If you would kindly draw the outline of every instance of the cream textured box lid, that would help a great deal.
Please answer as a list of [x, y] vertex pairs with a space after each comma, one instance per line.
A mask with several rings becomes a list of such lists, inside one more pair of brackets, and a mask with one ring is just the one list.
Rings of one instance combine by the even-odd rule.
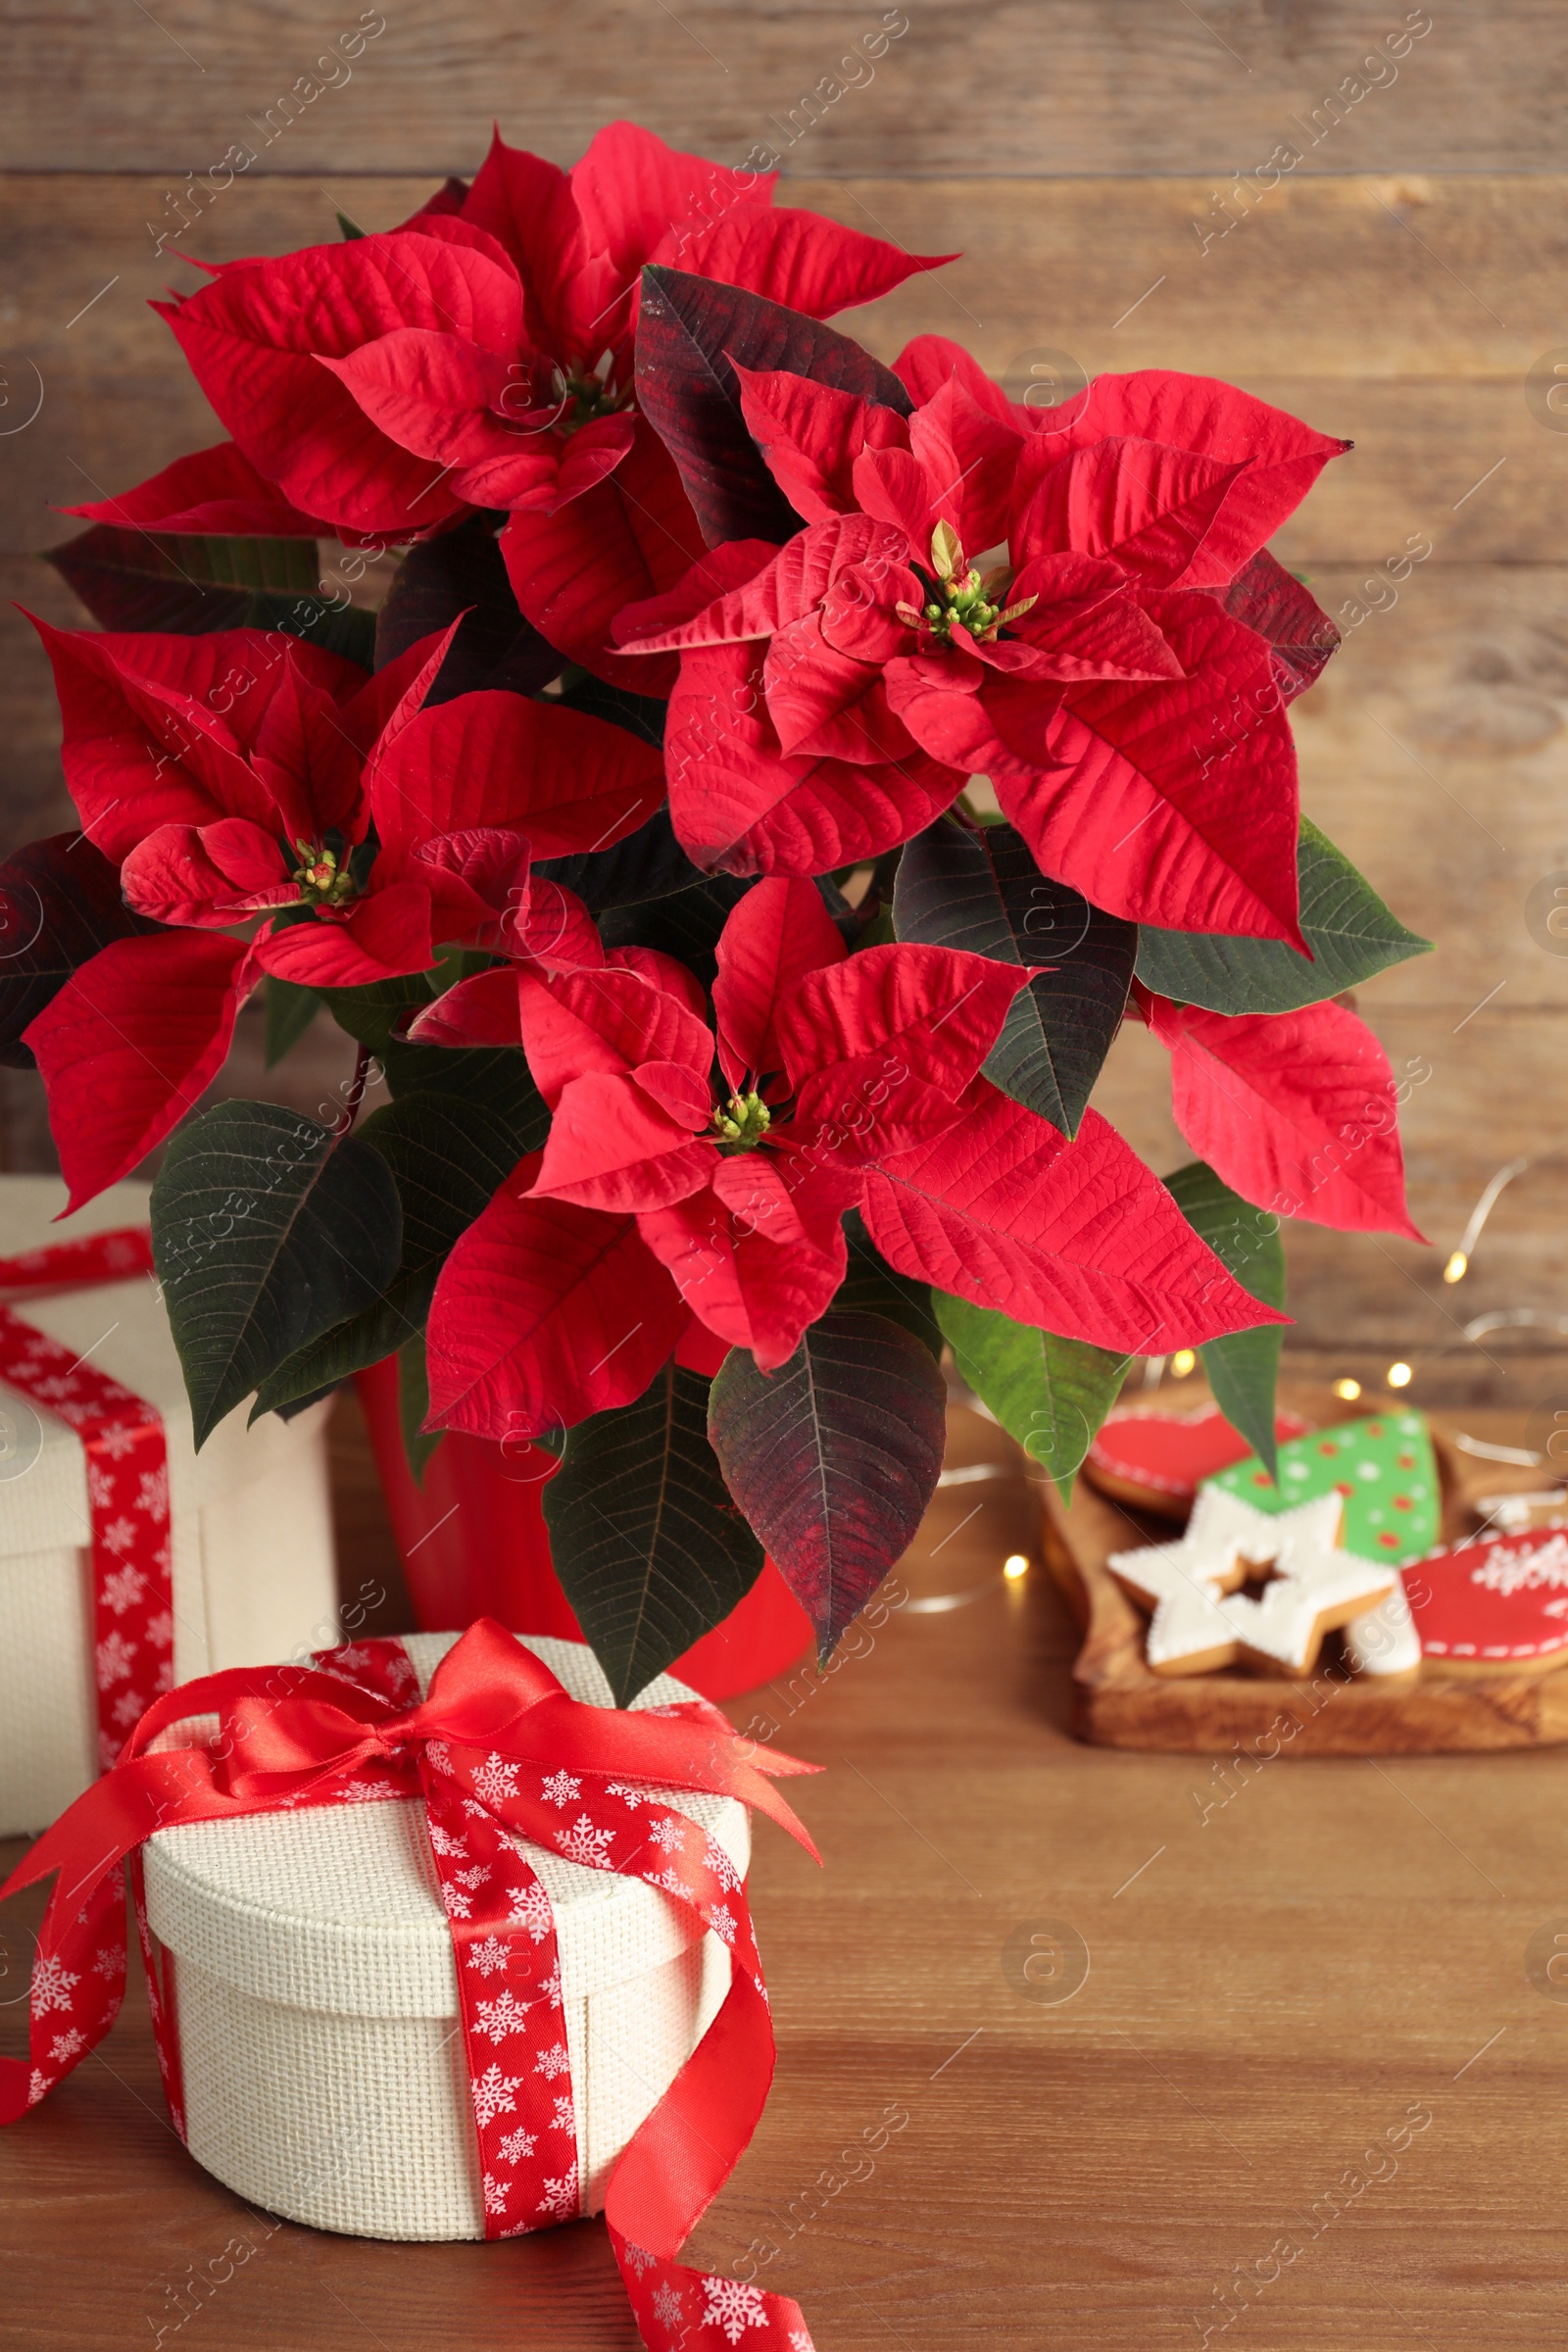
[[[381, 1800], [176, 1827], [157, 1833], [144, 1847], [150, 1922], [163, 1943], [239, 1989], [271, 2001], [344, 2016], [447, 2018], [459, 2015], [453, 1946], [430, 1857], [422, 1805], [417, 1800]], [[564, 1996], [571, 1999], [639, 1976], [680, 1955], [705, 1933], [680, 1904], [645, 1883], [584, 1868], [518, 1838], [514, 1842], [536, 1872], [555, 1910]], [[750, 1860], [750, 1816], [739, 1801], [689, 1791], [652, 1793], [686, 1815], [716, 1838], [744, 1876]], [[586, 1645], [529, 1637], [525, 1642], [576, 1699], [605, 1706], [612, 1702], [609, 1683]], [[460, 1637], [444, 1634], [404, 1637], [423, 1692], [438, 1661]], [[632, 1704], [638, 1709], [669, 1704], [695, 1695], [665, 1675], [653, 1681]]]
[[[177, 1528], [190, 1514], [292, 1464], [298, 1458], [299, 1434], [328, 1413], [329, 1399], [289, 1425], [270, 1413], [247, 1430], [248, 1401], [235, 1407], [195, 1454], [189, 1402], [166, 1311], [148, 1275], [37, 1298], [17, 1293], [8, 1302], [15, 1312], [160, 1409], [169, 1439], [172, 1506]], [[80, 1438], [69, 1425], [0, 1382], [0, 1407], [9, 1415], [16, 1435], [0, 1459], [0, 1552], [16, 1553], [85, 1544], [89, 1526], [85, 1459]], [[150, 1185], [127, 1182], [112, 1187], [62, 1223], [53, 1222], [69, 1197], [60, 1178], [11, 1176], [0, 1180], [0, 1256], [147, 1222]]]

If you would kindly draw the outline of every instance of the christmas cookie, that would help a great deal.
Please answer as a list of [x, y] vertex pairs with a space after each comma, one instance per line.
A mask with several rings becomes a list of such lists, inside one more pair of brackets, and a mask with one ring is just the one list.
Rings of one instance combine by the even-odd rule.
[[1152, 1671], [1163, 1675], [1195, 1674], [1239, 1662], [1262, 1671], [1298, 1676], [1311, 1672], [1326, 1634], [1385, 1602], [1396, 1582], [1394, 1570], [1356, 1557], [1338, 1546], [1343, 1500], [1333, 1492], [1296, 1507], [1265, 1512], [1213, 1484], [1200, 1489], [1186, 1533], [1179, 1541], [1112, 1554], [1106, 1565], [1125, 1591], [1151, 1612], [1145, 1656]]
[[1216, 1474], [1212, 1485], [1267, 1513], [1281, 1512], [1326, 1494], [1338, 1494], [1344, 1505], [1342, 1546], [1363, 1558], [1392, 1564], [1421, 1557], [1436, 1545], [1441, 1534], [1441, 1497], [1436, 1461], [1424, 1416], [1410, 1409], [1400, 1409], [1313, 1432], [1280, 1447], [1278, 1485], [1255, 1455]]
[[1533, 1530], [1568, 1527], [1568, 1490], [1559, 1489], [1475, 1497], [1472, 1506], [1482, 1522], [1481, 1534], [1518, 1535]]
[[1467, 1666], [1547, 1668], [1568, 1657], [1568, 1531], [1539, 1531], [1460, 1545], [1421, 1561], [1406, 1573], [1406, 1588], [1423, 1651], [1430, 1657]]
[[1384, 1680], [1396, 1676], [1413, 1676], [1420, 1669], [1422, 1650], [1400, 1569], [1394, 1568], [1391, 1591], [1375, 1608], [1347, 1622], [1342, 1632], [1347, 1663], [1359, 1674]]
[[[1084, 1466], [1093, 1485], [1112, 1498], [1165, 1517], [1185, 1520], [1200, 1482], [1249, 1456], [1248, 1444], [1212, 1402], [1183, 1411], [1124, 1405], [1111, 1410], [1092, 1445]], [[1297, 1416], [1282, 1412], [1276, 1415], [1276, 1436], [1282, 1443], [1301, 1436], [1307, 1425]]]

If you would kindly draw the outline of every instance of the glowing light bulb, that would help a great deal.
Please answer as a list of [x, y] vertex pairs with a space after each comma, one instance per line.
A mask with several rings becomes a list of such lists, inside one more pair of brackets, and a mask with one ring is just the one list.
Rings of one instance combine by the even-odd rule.
[[1407, 1363], [1398, 1360], [1389, 1367], [1386, 1377], [1388, 1386], [1394, 1389], [1401, 1389], [1409, 1385], [1413, 1376], [1412, 1367]]
[[1352, 1401], [1360, 1396], [1362, 1392], [1360, 1382], [1353, 1378], [1347, 1377], [1335, 1381], [1332, 1385], [1335, 1396], [1346, 1401]]
[[1178, 1379], [1185, 1378], [1194, 1371], [1197, 1361], [1196, 1351], [1189, 1349], [1180, 1349], [1172, 1356], [1170, 1366], [1172, 1377]]
[[1025, 1555], [1014, 1554], [1008, 1556], [1004, 1564], [1004, 1576], [1009, 1581], [1016, 1581], [1024, 1577], [1028, 1571], [1029, 1561]]
[[1449, 1285], [1456, 1284], [1464, 1277], [1468, 1267], [1468, 1255], [1462, 1250], [1455, 1250], [1450, 1256], [1445, 1268], [1443, 1280]]

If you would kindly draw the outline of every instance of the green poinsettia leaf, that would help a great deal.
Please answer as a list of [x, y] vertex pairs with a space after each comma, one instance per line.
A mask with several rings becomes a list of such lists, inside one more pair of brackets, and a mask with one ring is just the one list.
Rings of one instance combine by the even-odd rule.
[[1120, 1388], [1130, 1357], [1014, 1321], [1006, 1315], [941, 1293], [932, 1294], [939, 1322], [952, 1345], [957, 1371], [1008, 1434], [1046, 1470], [1066, 1501], [1075, 1476]]
[[1094, 907], [1070, 887], [1042, 875], [1020, 835], [1004, 822], [975, 833], [944, 816], [906, 846], [898, 871], [893, 912], [897, 937], [974, 953], [1016, 965], [1047, 965], [1015, 999], [984, 1069], [995, 1085], [1072, 1138], [1123, 1015], [1138, 945], [1137, 926]]
[[282, 1060], [305, 1036], [322, 1007], [322, 999], [315, 990], [270, 974], [266, 977], [264, 992], [265, 1015], [265, 1066], [270, 1070]]
[[636, 1402], [592, 1416], [566, 1433], [561, 1469], [543, 1489], [543, 1504], [556, 1573], [621, 1706], [737, 1605], [760, 1574], [764, 1551], [728, 1492], [708, 1433], [709, 1381], [669, 1361]]
[[1174, 1001], [1230, 1015], [1284, 1012], [1339, 995], [1396, 963], [1430, 951], [1430, 944], [1401, 925], [1351, 862], [1305, 816], [1301, 817], [1298, 852], [1300, 928], [1312, 952], [1310, 959], [1283, 942], [1208, 936], [1139, 926], [1136, 975], [1148, 988]]
[[845, 1214], [844, 1229], [848, 1253], [847, 1270], [833, 1300], [835, 1310], [879, 1314], [909, 1332], [940, 1361], [945, 1340], [935, 1315], [930, 1286], [913, 1280], [893, 1268], [872, 1244], [859, 1209]]
[[455, 1103], [474, 1102], [500, 1118], [520, 1138], [517, 1153], [542, 1148], [549, 1126], [550, 1112], [538, 1091], [520, 1048], [450, 1048], [401, 1044], [394, 1040], [378, 1055], [390, 1093], [396, 1101], [415, 1094], [439, 1096]]
[[428, 1461], [443, 1441], [444, 1432], [426, 1432], [422, 1426], [429, 1413], [429, 1395], [423, 1331], [405, 1342], [398, 1351], [398, 1394], [400, 1428], [406, 1460], [416, 1486], [421, 1488]]
[[715, 874], [679, 891], [638, 904], [623, 904], [606, 911], [599, 925], [607, 949], [641, 945], [669, 955], [686, 964], [708, 988], [716, 976], [716, 946], [728, 915], [752, 886], [752, 878]]
[[[392, 1278], [400, 1258], [402, 1217], [396, 1182], [384, 1158], [360, 1137], [339, 1140], [331, 1126], [276, 1105], [244, 1101], [219, 1103], [174, 1132], [150, 1201], [155, 1263], [190, 1397], [197, 1446], [225, 1415], [291, 1355], [372, 1301]], [[330, 1384], [330, 1372], [309, 1384], [302, 1395]]]
[[[1266, 1305], [1283, 1310], [1286, 1298], [1286, 1262], [1279, 1218], [1249, 1203], [1229, 1188], [1204, 1162], [1195, 1160], [1163, 1179], [1185, 1217], [1245, 1289]], [[1283, 1334], [1279, 1325], [1230, 1334], [1200, 1347], [1204, 1367], [1217, 1405], [1274, 1475], [1276, 1471], [1275, 1398]]]
[[258, 1389], [257, 1415], [379, 1361], [422, 1334], [440, 1269], [459, 1239], [483, 1211], [530, 1145], [510, 1120], [486, 1103], [416, 1092], [379, 1108], [359, 1130], [359, 1140], [382, 1158], [394, 1183], [401, 1211], [402, 1244], [398, 1262], [378, 1295], [350, 1319], [321, 1332], [273, 1370]]
[[434, 1001], [447, 983], [439, 969], [352, 988], [326, 988], [317, 992], [340, 1027], [351, 1037], [381, 1056], [391, 1041], [393, 1031], [413, 1013]]
[[317, 542], [309, 538], [158, 534], [99, 522], [44, 557], [102, 627], [114, 631], [199, 634], [246, 627], [283, 631], [371, 667], [375, 615], [320, 595]]

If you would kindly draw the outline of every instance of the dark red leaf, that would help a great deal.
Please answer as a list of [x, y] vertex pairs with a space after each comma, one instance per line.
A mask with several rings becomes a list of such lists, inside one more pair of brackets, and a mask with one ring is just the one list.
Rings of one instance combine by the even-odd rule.
[[858, 395], [907, 416], [909, 397], [896, 377], [856, 343], [814, 319], [755, 294], [662, 267], [645, 269], [637, 339], [636, 375], [640, 405], [673, 458], [710, 547], [750, 536], [781, 544], [800, 528], [800, 519], [771, 478], [745, 425], [732, 360], [752, 369], [782, 369]]
[[268, 608], [272, 603], [287, 611], [290, 600], [319, 602], [316, 542], [302, 538], [243, 538], [154, 535], [139, 527], [122, 528], [102, 522], [49, 552], [46, 559], [105, 630], [200, 634], [242, 627], [266, 614], [277, 624]]
[[425, 705], [446, 703], [462, 693], [487, 688], [531, 695], [559, 674], [565, 662], [523, 615], [514, 595], [496, 534], [488, 517], [476, 514], [451, 530], [415, 546], [405, 558], [377, 620], [375, 646], [378, 670], [431, 633], [448, 627], [463, 614], [461, 625]]
[[1263, 637], [1271, 646], [1274, 676], [1287, 702], [1311, 687], [1342, 640], [1336, 624], [1320, 608], [1306, 587], [1264, 549], [1240, 570], [1219, 597], [1225, 612]]
[[832, 1310], [808, 1328], [794, 1354], [774, 1374], [763, 1375], [746, 1349], [733, 1348], [711, 1386], [709, 1429], [727, 1486], [812, 1620], [823, 1658], [913, 1538], [936, 1488], [945, 1450], [946, 1384], [927, 1347], [881, 1315]]

